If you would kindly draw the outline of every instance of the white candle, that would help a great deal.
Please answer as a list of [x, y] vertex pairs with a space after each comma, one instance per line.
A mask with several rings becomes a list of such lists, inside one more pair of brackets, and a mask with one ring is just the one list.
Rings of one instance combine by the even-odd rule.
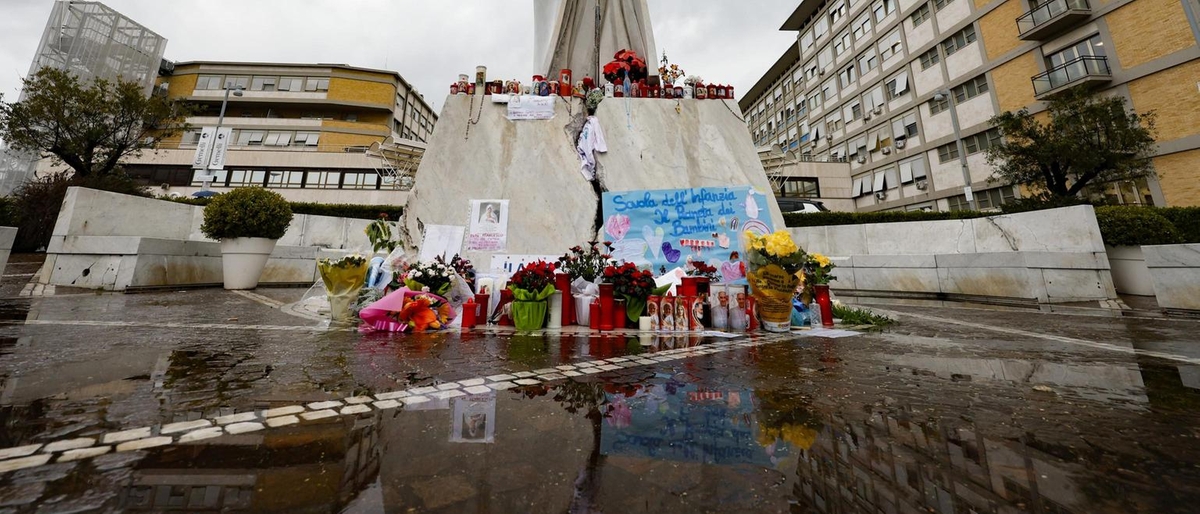
[[651, 318], [646, 316], [639, 317], [639, 330], [643, 332], [647, 332], [651, 331]]
[[548, 300], [549, 321], [547, 327], [550, 329], [562, 329], [563, 297], [561, 292], [556, 291]]

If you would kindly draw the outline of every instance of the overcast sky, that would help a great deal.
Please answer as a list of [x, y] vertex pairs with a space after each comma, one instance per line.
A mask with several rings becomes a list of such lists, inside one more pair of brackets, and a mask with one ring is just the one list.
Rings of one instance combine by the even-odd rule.
[[[439, 110], [450, 85], [460, 73], [473, 73], [475, 65], [487, 65], [490, 77], [529, 81], [533, 66], [533, 0], [488, 1], [476, 0], [107, 0], [103, 2], [168, 39], [165, 58], [176, 61], [201, 60], [344, 63], [355, 66], [396, 70], [417, 88]], [[745, 93], [794, 41], [794, 34], [777, 30], [800, 0], [649, 0], [659, 55], [665, 49], [671, 61], [709, 81], [734, 85], [739, 96]], [[0, 0], [0, 91], [8, 102], [16, 99], [21, 79], [27, 72], [52, 7], [52, 0]]]

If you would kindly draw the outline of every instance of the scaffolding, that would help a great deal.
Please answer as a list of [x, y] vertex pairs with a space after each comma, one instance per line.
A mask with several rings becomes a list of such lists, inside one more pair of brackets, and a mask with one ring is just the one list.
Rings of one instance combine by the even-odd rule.
[[[163, 37], [99, 2], [68, 0], [56, 0], [29, 72], [30, 77], [45, 67], [69, 70], [85, 82], [94, 79], [133, 81], [142, 85], [147, 95], [152, 93], [167, 41]], [[39, 159], [37, 155], [27, 155], [5, 148], [0, 151], [5, 154], [0, 160], [0, 195], [8, 193], [32, 176]], [[22, 91], [20, 101], [25, 98], [26, 92]]]

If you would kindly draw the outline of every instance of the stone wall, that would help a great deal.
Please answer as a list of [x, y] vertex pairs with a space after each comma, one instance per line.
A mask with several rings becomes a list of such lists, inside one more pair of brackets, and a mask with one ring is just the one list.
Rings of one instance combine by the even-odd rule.
[[1168, 311], [1193, 311], [1200, 312], [1200, 244], [1143, 246], [1142, 251], [1152, 279], [1159, 307]]
[[18, 229], [11, 227], [0, 227], [0, 274], [3, 274], [10, 256]]
[[[204, 218], [202, 207], [81, 188], [71, 188], [67, 194], [48, 248], [46, 263], [40, 278], [42, 284], [121, 291], [129, 289], [177, 286], [203, 286], [220, 284], [223, 278], [219, 243], [206, 238], [199, 230]], [[262, 284], [311, 284], [318, 280], [315, 264], [317, 258], [340, 255], [350, 251], [369, 252], [369, 242], [363, 232], [370, 221], [296, 214], [288, 231], [280, 241], [262, 277]]]
[[832, 285], [835, 290], [858, 296], [900, 297], [959, 300], [1002, 300], [1013, 303], [1037, 304], [1094, 301], [1116, 298], [1109, 263], [1092, 206], [1067, 208], [975, 219], [799, 228], [790, 229], [797, 243], [808, 251], [826, 254], [838, 262], [837, 279]]

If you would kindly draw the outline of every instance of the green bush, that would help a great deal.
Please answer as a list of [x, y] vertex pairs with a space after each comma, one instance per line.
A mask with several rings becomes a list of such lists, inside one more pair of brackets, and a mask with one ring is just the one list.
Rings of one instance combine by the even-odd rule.
[[[311, 215], [372, 220], [378, 219], [381, 214], [387, 214], [389, 220], [399, 220], [404, 211], [401, 206], [385, 205], [326, 204], [310, 203], [290, 203], [293, 214], [302, 215]], [[187, 198], [185, 199], [172, 199], [172, 201], [191, 205], [206, 206], [211, 202], [212, 198]]]
[[1169, 219], [1158, 213], [1159, 209], [1144, 207], [1118, 206], [1105, 206], [1096, 208], [1096, 216], [1105, 245], [1116, 246], [1131, 246], [1177, 244], [1181, 239], [1175, 227]]
[[1156, 209], [1157, 213], [1171, 221], [1177, 232], [1181, 243], [1196, 244], [1200, 244], [1200, 207], [1171, 207]]
[[803, 227], [903, 222], [949, 220], [978, 218], [996, 214], [973, 211], [961, 211], [939, 212], [911, 211], [907, 212], [897, 211], [855, 213], [845, 212], [795, 213], [784, 214], [785, 222], [788, 227]]
[[200, 230], [209, 238], [219, 240], [248, 237], [253, 238], [279, 239], [284, 236], [293, 218], [293, 212], [288, 202], [278, 193], [259, 187], [236, 188], [230, 192], [215, 196], [204, 210], [204, 221]]
[[1004, 214], [1011, 214], [1082, 205], [1089, 205], [1088, 201], [1084, 199], [1076, 197], [1064, 197], [1049, 195], [1051, 196], [1036, 196], [1025, 198], [1019, 198], [1002, 205], [1001, 209]]

